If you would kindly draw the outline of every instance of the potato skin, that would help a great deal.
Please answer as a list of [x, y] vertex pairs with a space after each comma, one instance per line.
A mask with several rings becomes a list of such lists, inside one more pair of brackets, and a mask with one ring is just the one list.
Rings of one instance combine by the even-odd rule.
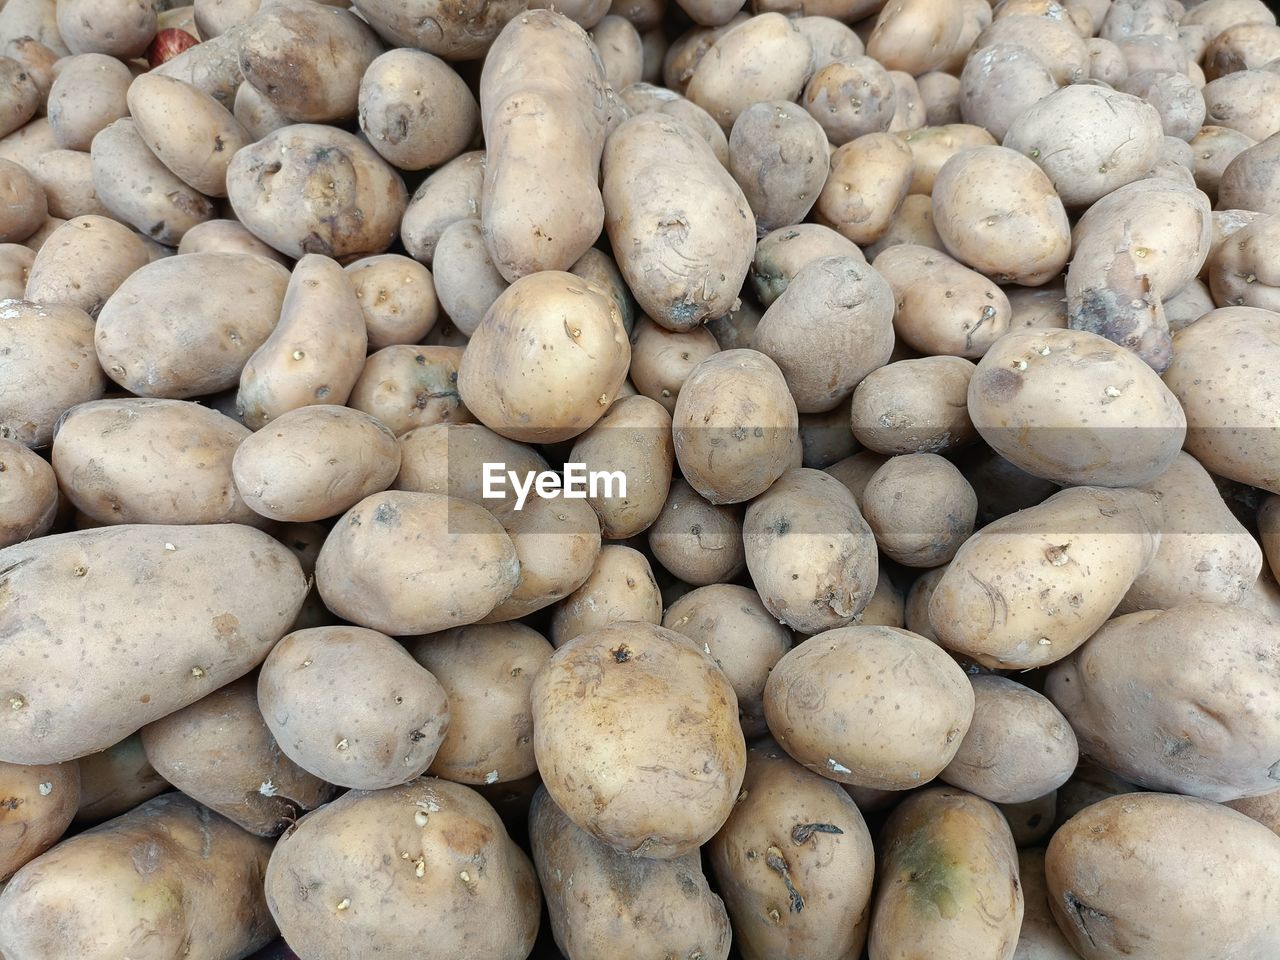
[[126, 279], [149, 263], [145, 246], [139, 236], [119, 222], [105, 217], [90, 215], [73, 218], [58, 226], [45, 240], [30, 267], [25, 288], [25, 298], [41, 304], [62, 303], [80, 308], [93, 317], [97, 317], [104, 304]]
[[744, 192], [755, 217], [758, 233], [800, 222], [810, 210], [829, 173], [828, 146], [826, 134], [816, 121], [797, 104], [786, 101], [762, 101], [743, 110], [735, 120], [729, 139], [729, 170]]
[[967, 413], [967, 389], [975, 368], [973, 363], [963, 358], [950, 356], [932, 356], [888, 364], [868, 374], [854, 391], [851, 408], [852, 434], [863, 447], [885, 454], [941, 453], [961, 447], [977, 439], [977, 433]]
[[139, 734], [135, 733], [102, 751], [84, 756], [77, 761], [81, 781], [79, 805], [73, 822], [78, 826], [94, 825], [128, 812], [148, 800], [170, 790], [171, 786], [154, 769], [146, 758]]
[[976, 495], [966, 479], [951, 462], [934, 453], [917, 453], [892, 457], [869, 480], [858, 503], [881, 551], [892, 560], [910, 567], [933, 567], [948, 563], [973, 531], [977, 508]]
[[401, 437], [416, 429], [441, 424], [464, 424], [474, 422], [474, 418], [462, 403], [458, 393], [457, 378], [463, 350], [457, 347], [396, 344], [381, 349], [367, 357], [346, 404], [375, 418]]
[[657, 402], [670, 414], [674, 411], [681, 388], [694, 368], [709, 356], [719, 352], [721, 348], [711, 330], [704, 326], [684, 332], [675, 332], [655, 323], [647, 317], [641, 316], [631, 332], [632, 358], [628, 374], [630, 382], [640, 394]]
[[800, 223], [777, 229], [763, 236], [758, 240], [749, 279], [753, 291], [762, 306], [768, 308], [784, 292], [800, 270], [815, 260], [834, 256], [865, 260], [862, 252], [853, 242], [829, 227], [814, 223]]
[[[1240, 813], [1200, 799], [1154, 793], [1135, 793], [1107, 798], [1087, 808], [1058, 830], [1048, 848], [1045, 862], [1051, 911], [1069, 942], [1084, 960], [1157, 960], [1241, 960], [1274, 955], [1280, 948], [1280, 838]], [[1213, 896], [1189, 901], [1185, 908], [1171, 915], [1159, 908], [1193, 883], [1204, 884]]]
[[869, 956], [875, 960], [909, 960], [916, 957], [939, 957], [953, 951], [969, 960], [1012, 960], [1024, 913], [1024, 899], [1018, 876], [1017, 853], [1007, 824], [995, 805], [963, 791], [937, 787], [915, 793], [898, 805], [884, 827], [878, 881], [869, 941]]
[[359, 122], [375, 150], [398, 169], [415, 170], [439, 166], [463, 152], [474, 138], [479, 126], [479, 108], [475, 98], [460, 77], [442, 60], [421, 50], [399, 49], [381, 55], [370, 64], [360, 81]]
[[0, 470], [5, 476], [0, 488], [0, 548], [43, 536], [51, 529], [55, 521], [59, 504], [59, 491], [56, 476], [48, 462], [25, 446], [13, 440], [0, 438]]
[[369, 351], [375, 351], [394, 344], [412, 344], [421, 342], [435, 325], [439, 315], [439, 305], [433, 277], [429, 269], [408, 257], [398, 254], [385, 254], [362, 259], [348, 265], [346, 271], [362, 309], [366, 323]]
[[448, 60], [471, 60], [483, 57], [504, 26], [527, 8], [527, 0], [493, 0], [483, 3], [452, 3], [447, 0], [353, 0], [353, 5], [379, 34], [392, 45], [414, 47]]
[[[535, 754], [549, 794], [581, 829], [621, 851], [656, 859], [670, 859], [692, 852], [718, 830], [731, 811], [741, 785], [745, 764], [745, 746], [732, 687], [712, 659], [688, 638], [653, 624], [631, 622], [608, 625], [580, 635], [560, 648], [536, 678], [532, 691]], [[637, 709], [636, 691], [653, 707], [653, 712]]]
[[913, 174], [912, 150], [895, 133], [879, 132], [866, 134], [839, 146], [832, 155], [830, 172], [815, 205], [814, 219], [836, 230], [848, 239], [862, 246], [873, 244], [886, 234], [908, 194]]
[[797, 100], [812, 71], [812, 50], [808, 41], [791, 20], [778, 13], [766, 12], [753, 17], [720, 36], [694, 67], [686, 92], [687, 98], [704, 109], [728, 132], [740, 114], [753, 103], [773, 100], [791, 102]]
[[473, 789], [433, 778], [422, 778], [380, 791], [353, 791], [302, 818], [276, 845], [265, 878], [267, 904], [284, 937], [301, 955], [316, 960], [354, 960], [375, 953], [389, 958], [431, 960], [474, 955], [500, 960], [522, 960], [531, 953], [539, 924], [539, 900], [536, 876], [527, 856], [512, 842], [495, 810]]
[[[150, 800], [124, 816], [68, 840], [23, 868], [0, 894], [0, 941], [10, 960], [28, 960], [48, 956], [80, 957], [91, 960], [128, 956], [206, 960], [246, 956], [273, 939], [276, 933], [260, 885], [271, 851], [269, 842], [250, 834], [182, 794], [174, 793]], [[100, 904], [102, 911], [72, 908], [71, 904]]]
[[76, 762], [46, 765], [23, 765], [0, 762], [0, 838], [4, 843], [4, 852], [0, 859], [0, 883], [6, 881], [21, 867], [55, 844], [70, 824], [78, 806], [80, 791], [80, 769]]
[[[900, 628], [869, 625], [843, 627], [817, 634], [797, 646], [774, 666], [766, 687], [764, 705], [771, 733], [792, 757], [813, 772], [838, 782], [890, 790], [909, 789], [930, 781], [950, 762], [971, 723], [975, 698], [965, 673], [941, 648], [922, 637]], [[911, 664], [911, 671], [900, 671], [903, 663]]]
[[486, 156], [483, 151], [471, 151], [460, 155], [433, 172], [417, 187], [408, 203], [400, 224], [400, 235], [403, 245], [410, 256], [429, 267], [434, 267], [433, 258], [440, 236], [449, 225], [458, 220], [479, 217]]
[[726, 582], [741, 572], [745, 564], [742, 534], [742, 509], [733, 505], [715, 504], [703, 499], [684, 479], [675, 479], [663, 509], [648, 531], [648, 544], [661, 567], [683, 581], [696, 586]]
[[547, 902], [556, 946], [576, 960], [606, 960], [620, 956], [697, 956], [712, 960], [725, 960], [729, 955], [731, 931], [723, 902], [709, 888], [696, 851], [665, 860], [634, 857], [611, 847], [577, 827], [555, 803], [544, 786], [534, 796], [530, 812], [530, 836], [534, 860]]

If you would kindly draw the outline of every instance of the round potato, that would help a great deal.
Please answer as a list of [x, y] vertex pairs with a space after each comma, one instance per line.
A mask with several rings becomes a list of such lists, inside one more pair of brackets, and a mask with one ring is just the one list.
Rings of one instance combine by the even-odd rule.
[[888, 71], [872, 57], [856, 55], [837, 59], [818, 67], [806, 87], [801, 101], [804, 107], [819, 124], [829, 140], [838, 147], [865, 134], [888, 131], [897, 106], [895, 88]]
[[0, 860], [0, 883], [6, 881], [21, 867], [54, 845], [72, 822], [80, 798], [80, 773], [78, 763], [73, 762], [31, 766], [0, 762], [0, 836], [4, 841], [4, 853]]
[[70, 58], [61, 65], [49, 91], [47, 110], [49, 126], [57, 145], [65, 149], [88, 151], [95, 135], [111, 123], [130, 114], [126, 96], [133, 77], [127, 66], [115, 57], [97, 53], [86, 53]]
[[972, 443], [978, 436], [967, 412], [967, 390], [976, 367], [972, 362], [956, 356], [932, 356], [914, 360], [904, 360], [889, 364], [871, 372], [860, 382], [853, 395], [851, 413], [852, 434], [859, 443], [871, 450], [886, 454], [940, 453]]
[[359, 260], [347, 266], [346, 271], [364, 315], [370, 351], [375, 351], [391, 345], [420, 343], [433, 328], [438, 318], [439, 306], [432, 274], [426, 267], [408, 257], [397, 254], [385, 254]]
[[797, 104], [783, 101], [764, 101], [749, 106], [737, 116], [729, 137], [729, 171], [742, 189], [754, 215], [758, 232], [765, 232], [802, 221], [816, 200], [829, 172], [827, 136], [821, 126]]
[[661, 566], [682, 580], [695, 586], [726, 582], [736, 576], [746, 566], [743, 546], [741, 508], [707, 502], [682, 478], [672, 482], [669, 495], [661, 513], [648, 530], [648, 545]]
[[458, 390], [457, 379], [463, 351], [460, 347], [434, 346], [391, 345], [369, 355], [351, 390], [347, 405], [373, 416], [400, 437], [415, 429], [443, 423], [466, 423], [474, 419], [463, 405]]
[[402, 170], [417, 170], [439, 166], [459, 155], [470, 145], [479, 127], [479, 107], [474, 96], [463, 81], [447, 63], [430, 53], [413, 49], [396, 49], [377, 57], [364, 72], [359, 89], [359, 122], [370, 143], [389, 163]]
[[0, 484], [0, 549], [45, 535], [54, 526], [59, 504], [59, 493], [56, 475], [48, 462], [15, 440], [0, 438], [0, 473], [5, 474]]
[[759, 239], [749, 278], [751, 285], [762, 305], [767, 308], [782, 294], [800, 270], [815, 260], [835, 256], [864, 260], [862, 252], [854, 243], [830, 228], [820, 224], [802, 223], [774, 230]]
[[683, 332], [673, 332], [641, 315], [631, 334], [631, 364], [629, 370], [630, 381], [640, 394], [657, 402], [670, 413], [674, 412], [681, 388], [695, 367], [721, 349], [712, 332], [704, 326]]
[[[1003, 140], [1016, 118], [1059, 88], [1047, 65], [1032, 50], [1021, 45], [1001, 43], [978, 48], [967, 60], [960, 75], [959, 110], [964, 123], [986, 128], [997, 141]], [[1117, 48], [1113, 53], [1122, 63], [1122, 57]]]
[[909, 567], [934, 567], [950, 562], [961, 545], [973, 532], [977, 508], [976, 494], [959, 470], [951, 463], [935, 453], [915, 453], [892, 457], [869, 480], [859, 501], [859, 505], [881, 551], [889, 558]]
[[815, 205], [815, 220], [831, 227], [858, 245], [867, 246], [881, 239], [888, 230], [908, 194], [913, 174], [912, 151], [899, 136], [886, 132], [865, 134], [838, 147], [831, 156], [830, 172]]
[[906, 71], [914, 76], [941, 68], [950, 60], [960, 40], [964, 17], [959, 0], [931, 3], [926, 0], [894, 0], [882, 6], [867, 41], [867, 54], [889, 69]]
[[456, 497], [496, 511], [515, 503], [519, 495], [505, 483], [485, 486], [485, 464], [500, 464], [520, 475], [541, 473], [549, 469], [547, 462], [534, 448], [507, 439], [478, 424], [439, 423], [411, 430], [400, 438], [402, 457], [401, 471], [395, 482], [395, 489]]
[[648, 560], [638, 550], [618, 544], [604, 544], [601, 549], [590, 575], [579, 588], [555, 606], [551, 620], [550, 632], [552, 641], [557, 648], [581, 634], [613, 623], [625, 621], [661, 623], [663, 608], [661, 596]]

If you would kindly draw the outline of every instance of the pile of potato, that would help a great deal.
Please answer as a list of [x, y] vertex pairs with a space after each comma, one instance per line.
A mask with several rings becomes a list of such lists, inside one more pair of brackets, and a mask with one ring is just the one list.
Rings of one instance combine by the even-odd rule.
[[[727, 960], [1278, 960], [1280, 944], [1280, 25], [1262, 0], [751, 0], [193, 0], [0, 0], [0, 960]], [[620, 483], [568, 496], [568, 463]]]

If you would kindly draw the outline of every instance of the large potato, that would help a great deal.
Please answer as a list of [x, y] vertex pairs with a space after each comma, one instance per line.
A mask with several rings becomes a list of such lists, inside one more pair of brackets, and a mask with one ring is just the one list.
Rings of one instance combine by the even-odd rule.
[[[9, 602], [0, 609], [0, 629], [10, 640], [0, 650], [0, 672], [9, 709], [0, 712], [0, 760], [24, 763], [59, 762], [105, 749], [146, 724], [199, 699], [254, 668], [288, 628], [301, 607], [307, 585], [297, 560], [287, 548], [258, 530], [239, 525], [174, 526], [130, 525], [49, 536], [0, 551], [0, 565]], [[182, 596], [181, 603], [158, 604], [157, 596]]]
[[57, 0], [56, 11], [58, 33], [73, 53], [93, 52], [107, 54], [125, 60], [138, 57], [144, 53], [156, 33], [159, 4], [151, 0]]
[[688, 638], [653, 624], [632, 622], [596, 628], [560, 647], [535, 680], [532, 692], [535, 755], [549, 794], [580, 829], [621, 851], [657, 859], [670, 859], [694, 851], [721, 827], [736, 802], [745, 767], [745, 746], [732, 687], [712, 659]]
[[[1008, 333], [993, 345], [979, 363], [968, 388], [968, 412], [977, 430], [994, 450], [1028, 473], [1062, 484], [1124, 486], [1148, 484], [1171, 464], [1188, 433], [1188, 416], [1179, 404], [1176, 379], [1169, 379], [1172, 392], [1136, 354], [1095, 333], [1079, 330], [1030, 329]], [[1204, 319], [1178, 335], [1183, 336], [1203, 328]], [[1206, 371], [1197, 366], [1195, 376], [1203, 377]], [[1188, 450], [1198, 452], [1193, 442]]]
[[[3, 853], [0, 857], [0, 884], [7, 880], [21, 867], [58, 842], [72, 821], [78, 807], [80, 794], [80, 769], [76, 762], [44, 765], [24, 765], [0, 762], [0, 838], [3, 842]], [[0, 944], [5, 937], [0, 930]]]
[[660, 623], [663, 611], [662, 600], [649, 560], [637, 550], [620, 544], [604, 544], [598, 554], [590, 576], [579, 588], [556, 605], [551, 618], [550, 637], [555, 646], [560, 647], [580, 634], [615, 622], [632, 621]]
[[[1045, 863], [1051, 912], [1074, 949], [1086, 960], [1249, 960], [1276, 955], [1280, 948], [1280, 838], [1242, 814], [1203, 800], [1155, 793], [1136, 793], [1105, 799], [1085, 809], [1059, 829], [1048, 847]], [[1187, 897], [1190, 889], [1204, 890], [1203, 897]], [[1182, 903], [1179, 910], [1167, 910], [1165, 904]]]
[[95, 318], [107, 300], [126, 279], [149, 263], [146, 249], [140, 237], [117, 221], [104, 217], [89, 215], [69, 220], [56, 228], [40, 247], [30, 268], [25, 288], [25, 297], [40, 304], [62, 303], [77, 307]]
[[894, 83], [887, 70], [877, 61], [869, 57], [856, 54], [834, 60], [816, 68], [805, 89], [802, 99], [803, 106], [820, 125], [831, 142], [839, 146], [865, 134], [888, 131], [894, 117], [896, 102]]
[[965, 541], [929, 600], [929, 619], [941, 645], [995, 669], [1030, 668], [1056, 662], [1073, 652], [1105, 622], [1152, 559], [1160, 542], [1161, 511], [1155, 495], [1137, 490], [1073, 486], [1038, 504], [993, 522]]
[[0, 486], [0, 548], [43, 536], [53, 527], [59, 507], [59, 491], [56, 477], [48, 461], [15, 440], [0, 438], [0, 473], [6, 474]]
[[394, 45], [418, 48], [448, 60], [472, 60], [482, 57], [507, 23], [526, 9], [526, 0], [490, 0], [484, 3], [451, 3], [446, 0], [354, 0], [354, 6], [382, 37]]
[[[1002, 140], [1018, 117], [1057, 90], [1059, 86], [1048, 67], [1037, 55], [1036, 51], [1020, 44], [1000, 43], [979, 48], [967, 59], [960, 74], [959, 109], [963, 122], [985, 128], [998, 140]], [[1120, 52], [1111, 45], [1111, 51], [1116, 61], [1124, 65]]]
[[372, 62], [360, 81], [359, 108], [360, 125], [374, 147], [384, 158], [400, 169], [415, 170], [439, 166], [463, 152], [473, 139], [479, 125], [479, 108], [474, 96], [454, 70], [437, 57], [420, 50], [398, 49], [382, 55]]

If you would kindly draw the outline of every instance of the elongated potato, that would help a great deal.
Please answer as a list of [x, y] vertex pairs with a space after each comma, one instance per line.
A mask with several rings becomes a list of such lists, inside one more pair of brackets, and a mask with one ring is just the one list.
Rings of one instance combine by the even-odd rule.
[[744, 192], [756, 221], [757, 231], [763, 232], [801, 222], [815, 202], [829, 171], [827, 135], [816, 121], [797, 104], [787, 101], [762, 101], [743, 110], [734, 122], [729, 139], [729, 170]]
[[[0, 567], [13, 600], [0, 611], [0, 623], [14, 641], [0, 649], [0, 675], [5, 677], [2, 695], [11, 709], [3, 712], [0, 760], [28, 763], [59, 762], [102, 750], [146, 724], [188, 704], [252, 669], [286, 630], [301, 606], [307, 587], [297, 560], [287, 548], [259, 531], [239, 525], [180, 526], [131, 525], [50, 536], [0, 550]], [[193, 598], [188, 604], [162, 608], [142, 598], [163, 589], [176, 589]]]
[[854, 391], [851, 408], [852, 433], [859, 443], [871, 450], [886, 454], [941, 453], [963, 446], [977, 439], [977, 433], [967, 413], [967, 392], [975, 367], [970, 361], [955, 356], [932, 356], [889, 364], [869, 373]]
[[409, 201], [400, 224], [400, 237], [407, 252], [415, 259], [432, 268], [435, 249], [444, 230], [459, 219], [479, 218], [485, 167], [485, 152], [471, 151], [454, 158], [424, 179]]
[[107, 300], [126, 279], [148, 263], [147, 251], [140, 238], [125, 226], [109, 218], [91, 215], [72, 219], [56, 228], [41, 246], [31, 266], [25, 287], [27, 299], [43, 304], [62, 303], [78, 307], [95, 318]]
[[46, 765], [24, 765], [0, 762], [0, 837], [4, 842], [3, 854], [0, 858], [0, 883], [6, 881], [21, 867], [58, 842], [75, 815], [80, 795], [80, 769], [76, 762]]
[[786, 289], [800, 270], [815, 260], [835, 256], [865, 260], [861, 250], [851, 241], [829, 227], [814, 223], [801, 223], [771, 231], [758, 241], [749, 277], [750, 283], [762, 306], [768, 308]]

